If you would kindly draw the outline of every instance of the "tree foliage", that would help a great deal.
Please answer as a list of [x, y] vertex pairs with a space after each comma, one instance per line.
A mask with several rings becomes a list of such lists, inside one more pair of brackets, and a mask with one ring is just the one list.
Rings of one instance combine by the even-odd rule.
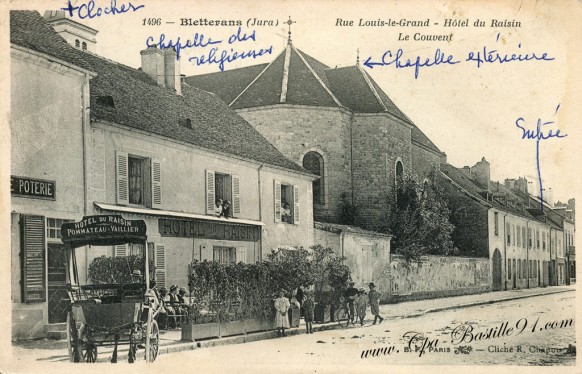
[[[191, 323], [201, 323], [256, 318], [265, 321], [273, 318], [273, 300], [281, 288], [285, 291], [287, 297], [291, 297], [291, 292], [300, 286], [310, 287], [314, 284], [321, 296], [325, 285], [331, 286], [331, 292], [339, 293], [346, 289], [348, 283], [351, 278], [349, 268], [343, 264], [342, 258], [336, 256], [331, 248], [318, 245], [307, 250], [301, 247], [291, 250], [280, 249], [269, 254], [266, 261], [250, 264], [239, 263], [226, 265], [211, 261], [195, 261], [190, 265], [189, 284], [191, 295], [191, 303], [189, 317]], [[322, 302], [322, 296], [316, 300]]]
[[[131, 283], [132, 279], [131, 275], [134, 270], [140, 270], [142, 274], [145, 274], [145, 259], [141, 256], [131, 256], [109, 257], [102, 256], [94, 259], [89, 266], [88, 275], [93, 284], [127, 283]], [[150, 260], [149, 272], [153, 272], [153, 262]]]
[[408, 260], [418, 260], [421, 256], [429, 254], [440, 255], [454, 255], [454, 251], [451, 236], [454, 228], [449, 219], [450, 213], [441, 189], [433, 183], [427, 182], [420, 185], [412, 175], [404, 175], [397, 181], [396, 200], [389, 224], [390, 230], [394, 237], [392, 243], [395, 252], [401, 254]]

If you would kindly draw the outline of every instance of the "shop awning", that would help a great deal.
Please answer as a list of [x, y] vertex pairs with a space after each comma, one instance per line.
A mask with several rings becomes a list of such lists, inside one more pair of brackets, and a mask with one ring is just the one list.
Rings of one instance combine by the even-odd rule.
[[196, 214], [162, 210], [143, 208], [121, 206], [95, 202], [94, 205], [103, 210], [108, 211], [155, 216], [162, 217], [168, 217], [189, 218], [230, 223], [236, 223], [259, 226], [264, 226], [265, 224], [260, 221], [248, 220], [244, 219], [219, 217], [208, 215]]

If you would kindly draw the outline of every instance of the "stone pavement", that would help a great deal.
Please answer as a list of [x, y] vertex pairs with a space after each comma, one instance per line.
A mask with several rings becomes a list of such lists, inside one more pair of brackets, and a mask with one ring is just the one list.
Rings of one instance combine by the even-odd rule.
[[[518, 290], [502, 291], [445, 298], [412, 301], [395, 304], [381, 305], [381, 314], [387, 321], [395, 319], [417, 317], [428, 313], [500, 302], [557, 293], [575, 291], [575, 285]], [[259, 332], [245, 335], [211, 339], [193, 342], [181, 342], [181, 330], [160, 331], [159, 355], [187, 350], [231, 344], [237, 344], [278, 337], [276, 331]], [[44, 339], [42, 340], [18, 342], [13, 343], [13, 354], [16, 358], [21, 357], [33, 358], [38, 361], [51, 362], [57, 362], [68, 361], [66, 340], [54, 340]], [[113, 349], [109, 347], [99, 347], [98, 356], [98, 361], [109, 362]], [[314, 324], [314, 330], [318, 331], [341, 328], [336, 322], [322, 324]], [[127, 362], [127, 346], [118, 347], [118, 362]], [[304, 325], [303, 320], [298, 328], [288, 329], [287, 335], [304, 334]], [[367, 314], [366, 324], [371, 324], [371, 315]], [[138, 355], [138, 359], [143, 356], [143, 350]]]

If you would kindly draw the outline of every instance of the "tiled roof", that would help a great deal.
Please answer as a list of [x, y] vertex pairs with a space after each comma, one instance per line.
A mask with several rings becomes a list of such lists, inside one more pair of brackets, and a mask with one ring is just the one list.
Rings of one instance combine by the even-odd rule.
[[55, 57], [87, 70], [92, 70], [91, 66], [83, 59], [81, 55], [47, 25], [37, 11], [10, 11], [10, 39], [11, 43]]
[[[264, 64], [222, 72], [187, 77], [186, 81], [194, 86], [216, 94], [236, 109], [257, 107], [277, 104], [281, 103], [281, 93], [284, 89], [283, 82], [286, 49], [290, 49], [289, 72], [285, 103], [314, 106], [333, 107], [343, 106], [357, 113], [382, 113], [387, 112], [399, 118], [412, 126], [412, 139], [434, 151], [441, 153], [440, 149], [405, 115], [369, 75], [357, 65], [339, 68], [331, 68], [312, 57], [290, 45], [268, 66]], [[233, 101], [240, 93], [240, 97]]]
[[252, 81], [268, 64], [264, 64], [254, 65], [233, 70], [228, 70], [221, 72], [191, 76], [185, 78], [186, 83], [194, 87], [210, 92], [214, 93], [224, 100], [229, 105]]
[[[211, 150], [220, 152], [299, 172], [308, 173], [305, 169], [291, 161], [282, 154], [247, 122], [219, 98], [203, 90], [186, 85], [182, 85], [182, 96], [158, 85], [143, 72], [103, 58], [96, 55], [78, 50], [68, 45], [65, 41], [46, 25], [42, 17], [35, 11], [11, 11], [11, 42], [42, 52], [74, 64], [78, 64], [97, 73], [90, 83], [91, 118], [128, 126]], [[96, 103], [99, 96], [112, 96], [114, 107]], [[187, 118], [191, 120], [191, 129], [181, 125]]]

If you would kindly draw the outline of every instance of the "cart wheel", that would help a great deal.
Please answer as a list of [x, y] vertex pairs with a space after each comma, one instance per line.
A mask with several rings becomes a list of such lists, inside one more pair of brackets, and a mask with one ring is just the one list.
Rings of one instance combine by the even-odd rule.
[[97, 346], [93, 344], [89, 343], [88, 344], [82, 347], [83, 358], [83, 362], [90, 363], [95, 363], [97, 360]]
[[340, 307], [336, 313], [335, 316], [335, 321], [343, 328], [347, 327], [348, 323], [349, 325], [349, 320], [350, 316], [347, 308], [345, 307]]
[[67, 342], [68, 353], [70, 362], [80, 362], [80, 358], [78, 348], [79, 341], [78, 336], [78, 332], [75, 319], [72, 310], [67, 313], [66, 326]]
[[154, 362], [157, 357], [159, 346], [159, 330], [158, 326], [157, 321], [153, 320], [151, 322], [151, 330], [149, 342], [149, 347], [146, 347], [146, 349], [149, 349], [150, 362]]

